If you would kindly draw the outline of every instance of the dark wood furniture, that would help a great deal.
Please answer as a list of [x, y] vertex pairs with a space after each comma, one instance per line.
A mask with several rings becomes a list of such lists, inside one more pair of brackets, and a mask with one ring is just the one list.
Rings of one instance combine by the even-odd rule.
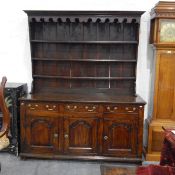
[[161, 148], [160, 146], [163, 141], [163, 134], [162, 125], [166, 128], [175, 128], [175, 98], [174, 94], [175, 90], [175, 42], [175, 2], [160, 1], [151, 11], [151, 22], [150, 43], [153, 45], [155, 53], [154, 60], [155, 58], [155, 65], [154, 88], [154, 95], [153, 113], [151, 117], [147, 121], [149, 128], [148, 145], [148, 149], [146, 157], [147, 160], [156, 161], [160, 161], [160, 154]]
[[103, 160], [141, 162], [142, 158], [142, 142], [144, 102], [139, 96], [135, 95], [136, 70], [139, 24], [140, 17], [143, 12], [93, 11], [25, 11], [29, 17], [30, 36], [33, 77], [33, 89], [32, 94], [21, 99], [21, 157], [55, 158]]
[[[8, 148], [3, 150], [3, 151], [8, 152], [13, 154], [18, 155], [20, 143], [20, 137], [19, 139], [20, 133], [19, 134], [20, 120], [20, 105], [19, 98], [27, 94], [27, 84], [19, 83], [15, 83], [7, 82], [5, 86], [4, 92], [6, 103], [7, 101], [7, 106], [9, 110], [11, 115], [10, 128], [10, 135], [9, 133], [10, 144]], [[2, 126], [2, 119], [0, 116], [0, 126]]]

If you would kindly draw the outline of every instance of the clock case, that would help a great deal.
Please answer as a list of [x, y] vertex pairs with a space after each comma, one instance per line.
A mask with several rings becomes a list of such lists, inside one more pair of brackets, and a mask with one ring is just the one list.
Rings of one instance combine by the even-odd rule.
[[175, 37], [175, 32], [171, 32], [173, 27], [175, 24], [175, 2], [161, 1], [156, 4], [156, 5], [151, 11], [151, 23], [150, 40], [150, 44], [152, 44], [154, 51], [154, 68], [152, 74], [153, 84], [154, 90], [151, 90], [152, 93], [151, 96], [153, 98], [153, 102], [152, 115], [146, 119], [146, 128], [148, 128], [148, 142], [146, 146], [147, 149], [146, 154], [146, 161], [160, 161], [160, 156], [161, 146], [163, 142], [163, 137], [164, 139], [162, 127], [163, 126], [166, 128], [175, 128], [175, 85], [175, 41], [173, 42], [172, 38]]
[[[150, 44], [151, 44], [156, 47], [170, 47], [174, 46], [175, 48], [175, 40], [172, 41], [172, 36], [174, 39], [175, 37], [175, 2], [161, 1], [159, 1], [156, 5], [151, 11], [150, 16], [151, 14], [151, 20], [150, 39]], [[171, 36], [171, 37], [168, 37], [165, 42], [165, 40], [162, 40], [162, 36], [164, 37], [169, 33], [167, 32], [163, 32], [163, 28], [166, 24], [167, 28], [167, 30], [172, 31]]]

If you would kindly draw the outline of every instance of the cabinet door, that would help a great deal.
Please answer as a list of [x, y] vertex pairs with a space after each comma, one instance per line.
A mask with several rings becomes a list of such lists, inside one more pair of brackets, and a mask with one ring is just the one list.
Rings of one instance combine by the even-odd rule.
[[28, 114], [27, 116], [26, 135], [27, 139], [26, 140], [27, 145], [26, 146], [28, 151], [34, 153], [52, 153], [59, 149], [59, 142], [60, 138], [59, 127], [59, 120], [56, 118], [49, 116], [40, 116], [36, 114]]
[[125, 114], [117, 114], [120, 116], [116, 116], [111, 114], [110, 115], [106, 114], [104, 119], [104, 123], [103, 128], [104, 126], [103, 135], [103, 154], [106, 155], [112, 156], [116, 156], [123, 157], [121, 156], [129, 157], [136, 156], [137, 144], [137, 129], [138, 123], [137, 125], [138, 119], [137, 115]]
[[95, 117], [81, 117], [77, 118], [71, 117], [69, 118], [65, 118], [64, 121], [64, 152], [66, 153], [78, 155], [95, 155], [97, 151], [97, 127], [98, 123], [97, 120], [99, 120]]

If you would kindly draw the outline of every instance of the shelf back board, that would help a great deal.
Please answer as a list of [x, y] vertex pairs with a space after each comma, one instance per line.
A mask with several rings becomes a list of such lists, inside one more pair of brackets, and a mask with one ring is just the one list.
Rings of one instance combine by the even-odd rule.
[[72, 88], [90, 88], [113, 89], [131, 94], [135, 94], [136, 69], [137, 59], [137, 53], [139, 38], [139, 26], [140, 18], [143, 13], [142, 11], [24, 11], [28, 14], [29, 20], [30, 38], [32, 62], [33, 84], [33, 93], [38, 93], [42, 91], [53, 91], [57, 89]]

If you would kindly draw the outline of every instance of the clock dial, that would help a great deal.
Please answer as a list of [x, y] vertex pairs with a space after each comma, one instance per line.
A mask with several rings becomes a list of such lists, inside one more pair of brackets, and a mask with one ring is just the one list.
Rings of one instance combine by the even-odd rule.
[[175, 42], [175, 20], [161, 20], [160, 23], [160, 42]]

